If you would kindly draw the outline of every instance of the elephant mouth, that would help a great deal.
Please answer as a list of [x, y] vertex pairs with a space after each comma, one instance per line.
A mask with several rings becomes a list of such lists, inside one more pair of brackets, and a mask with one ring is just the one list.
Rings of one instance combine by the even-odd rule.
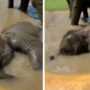
[[[79, 55], [85, 52], [82, 51], [82, 49], [77, 49], [76, 51], [75, 49], [66, 49], [66, 48], [63, 48], [60, 50], [59, 55], [70, 55], [70, 56]], [[85, 51], [86, 52], [86, 51]]]
[[76, 53], [72, 50], [65, 49], [61, 49], [59, 53], [59, 55], [75, 55]]
[[89, 52], [88, 48], [86, 47], [80, 47], [76, 50], [77, 49], [69, 49], [63, 48], [60, 50], [59, 55], [72, 55], [70, 56], [78, 55]]

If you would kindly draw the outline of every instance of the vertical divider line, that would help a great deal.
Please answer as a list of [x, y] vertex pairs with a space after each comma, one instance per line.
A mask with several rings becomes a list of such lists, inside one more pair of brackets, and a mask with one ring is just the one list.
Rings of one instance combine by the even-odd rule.
[[42, 81], [43, 79], [43, 85], [42, 83], [43, 87], [43, 90], [45, 90], [45, 0], [43, 0], [43, 77]]

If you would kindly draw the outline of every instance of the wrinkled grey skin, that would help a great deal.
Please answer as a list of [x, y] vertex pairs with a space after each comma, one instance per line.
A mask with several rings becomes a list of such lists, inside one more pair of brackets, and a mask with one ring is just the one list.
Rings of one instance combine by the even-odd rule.
[[[0, 48], [0, 66], [2, 71], [3, 67], [7, 65], [11, 61], [13, 57], [14, 51], [19, 51], [19, 52], [27, 54], [30, 59], [30, 64], [31, 62], [32, 67], [34, 70], [38, 70], [42, 68], [42, 42], [40, 36], [41, 32], [42, 32], [41, 28], [38, 27], [31, 24], [32, 23], [24, 22], [19, 22], [21, 23], [17, 23], [13, 25], [7, 29], [6, 29], [1, 33], [0, 46], [1, 50]], [[3, 78], [7, 77], [7, 74], [5, 77], [5, 74]], [[3, 75], [1, 75], [0, 77], [1, 79]], [[3, 55], [3, 59], [2, 57]], [[2, 37], [3, 36], [5, 37]], [[3, 42], [5, 43], [2, 43]]]
[[[43, 6], [43, 1], [41, 0], [32, 0], [32, 5], [36, 8], [41, 20], [42, 20], [43, 14], [42, 16]], [[21, 0], [20, 6], [19, 9], [24, 12], [27, 12], [28, 5], [30, 0]], [[9, 8], [13, 8], [14, 6], [14, 0], [8, 0], [8, 6]]]
[[[13, 51], [11, 47], [9, 47], [9, 44], [4, 40], [2, 39], [4, 38], [0, 37], [0, 69], [1, 69], [11, 61], [11, 60], [9, 59], [13, 57]], [[8, 52], [7, 53], [7, 51], [8, 51]]]
[[1, 36], [0, 39], [0, 79], [9, 78], [13, 78], [13, 76], [9, 75], [4, 73], [3, 68], [4, 67], [9, 64], [14, 56], [14, 51], [13, 50], [6, 41], [7, 40], [4, 40]]
[[61, 55], [59, 54], [66, 55], [79, 55], [83, 53], [90, 52], [90, 25], [87, 26], [83, 29], [74, 31], [70, 31], [65, 34], [62, 40], [60, 45], [58, 54]]
[[78, 25], [79, 20], [81, 15], [81, 12], [83, 12], [84, 18], [82, 19], [86, 22], [88, 17], [88, 13], [87, 8], [90, 7], [90, 0], [67, 0], [70, 10], [71, 24], [74, 25]]

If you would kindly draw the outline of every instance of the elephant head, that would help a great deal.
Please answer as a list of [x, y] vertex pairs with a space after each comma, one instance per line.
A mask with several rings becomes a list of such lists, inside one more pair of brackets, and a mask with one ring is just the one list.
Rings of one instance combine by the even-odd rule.
[[67, 33], [66, 34], [63, 38], [60, 45], [59, 49], [59, 53], [57, 54], [71, 55], [79, 55], [80, 54], [88, 51], [88, 45], [86, 41], [86, 36], [84, 36], [80, 33], [78, 32], [80, 31], [70, 31]]

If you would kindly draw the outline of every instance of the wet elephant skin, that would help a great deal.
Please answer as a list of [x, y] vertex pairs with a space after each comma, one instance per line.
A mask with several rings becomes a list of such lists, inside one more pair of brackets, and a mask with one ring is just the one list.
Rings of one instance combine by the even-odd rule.
[[[0, 44], [1, 42], [0, 47], [0, 66], [1, 72], [5, 66], [10, 63], [10, 62], [14, 56], [14, 51], [17, 51], [25, 54], [28, 55], [29, 59], [30, 57], [30, 62], [32, 66], [33, 69], [36, 70], [42, 69], [42, 42], [40, 37], [42, 33], [41, 34], [42, 30], [40, 27], [35, 26], [28, 22], [19, 22], [4, 30], [2, 32], [0, 36]], [[1, 78], [9, 77], [9, 75], [3, 73], [2, 75], [1, 73]], [[4, 74], [4, 77], [3, 76]]]

